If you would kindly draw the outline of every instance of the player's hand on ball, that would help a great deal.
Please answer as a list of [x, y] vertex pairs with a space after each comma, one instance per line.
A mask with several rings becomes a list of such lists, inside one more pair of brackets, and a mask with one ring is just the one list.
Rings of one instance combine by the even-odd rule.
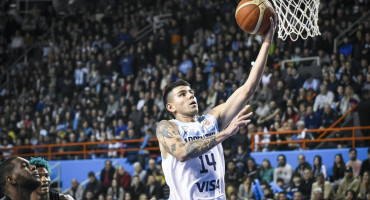
[[275, 13], [274, 16], [275, 17], [270, 17], [270, 26], [268, 30], [263, 34], [262, 35], [263, 39], [264, 37], [264, 42], [266, 42], [271, 43], [273, 39], [275, 30], [277, 25], [277, 17]]
[[232, 135], [238, 132], [240, 127], [245, 126], [252, 120], [248, 119], [254, 113], [250, 112], [247, 113], [248, 109], [250, 106], [251, 105], [246, 105], [238, 114], [238, 115], [234, 117], [232, 121], [230, 123], [226, 130], [229, 131], [230, 131], [230, 135]]

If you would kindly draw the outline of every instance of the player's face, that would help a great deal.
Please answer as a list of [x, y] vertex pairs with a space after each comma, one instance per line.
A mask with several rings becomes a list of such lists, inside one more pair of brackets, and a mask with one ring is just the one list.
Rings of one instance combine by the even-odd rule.
[[33, 191], [37, 189], [41, 183], [40, 181], [40, 177], [34, 165], [30, 165], [28, 161], [27, 160], [23, 158], [17, 157], [12, 161], [15, 165], [12, 176], [15, 180], [16, 184], [21, 188], [23, 188], [29, 191]]
[[50, 187], [51, 182], [50, 175], [47, 170], [46, 168], [42, 167], [38, 167], [37, 170], [40, 176], [41, 184], [36, 191], [37, 194], [41, 196], [48, 195]]
[[188, 86], [180, 86], [178, 87], [177, 87], [172, 90], [169, 102], [167, 105], [167, 110], [168, 108], [170, 112], [179, 114], [187, 116], [195, 116], [198, 112], [198, 106], [196, 98], [194, 95], [194, 91]]

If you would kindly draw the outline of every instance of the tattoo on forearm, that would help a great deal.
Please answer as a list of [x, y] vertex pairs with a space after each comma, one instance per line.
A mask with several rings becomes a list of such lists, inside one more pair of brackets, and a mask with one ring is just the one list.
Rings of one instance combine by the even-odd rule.
[[[156, 133], [157, 137], [160, 141], [163, 147], [166, 151], [170, 153], [174, 153], [178, 148], [183, 149], [181, 148], [185, 148], [186, 154], [187, 159], [191, 159], [199, 156], [203, 154], [218, 144], [216, 140], [216, 136], [215, 135], [199, 140], [193, 141], [186, 143], [184, 143], [184, 142], [180, 136], [176, 133], [176, 131], [172, 125], [168, 122], [160, 122], [158, 125]], [[171, 141], [176, 141], [176, 142], [172, 144], [170, 143], [166, 143], [170, 140], [167, 139], [174, 139]]]
[[169, 122], [163, 122], [165, 123], [160, 123], [157, 128], [157, 137], [159, 138], [163, 138], [162, 143], [162, 144], [166, 151], [170, 152], [174, 152], [176, 150], [176, 146], [172, 145], [171, 144], [171, 149], [169, 146], [166, 142], [165, 138], [174, 138], [174, 137], [176, 134], [173, 129]]
[[211, 136], [201, 140], [191, 141], [193, 142], [186, 143], [186, 153], [190, 159], [191, 158], [198, 157], [206, 152], [210, 149], [217, 145], [216, 136], [212, 135], [214, 136]]
[[172, 144], [171, 147], [172, 152], [175, 152], [176, 150], [176, 144]]

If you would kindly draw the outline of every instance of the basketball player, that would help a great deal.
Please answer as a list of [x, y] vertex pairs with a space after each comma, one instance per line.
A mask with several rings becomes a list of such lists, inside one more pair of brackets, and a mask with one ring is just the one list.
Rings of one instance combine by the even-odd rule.
[[29, 163], [37, 167], [36, 168], [40, 177], [41, 185], [32, 193], [31, 200], [73, 200], [72, 196], [60, 194], [58, 192], [52, 191], [50, 189], [51, 181], [50, 177], [51, 173], [50, 171], [50, 167], [46, 160], [42, 158], [38, 157], [39, 158], [31, 158]]
[[11, 157], [6, 160], [0, 164], [0, 188], [1, 192], [5, 195], [5, 200], [30, 200], [31, 196], [31, 193], [39, 187], [41, 183], [40, 178], [35, 166], [30, 164], [26, 159], [19, 157]]
[[169, 121], [165, 120], [161, 121], [157, 127], [156, 132], [163, 160], [162, 165], [166, 181], [170, 188], [170, 200], [189, 199], [226, 199], [224, 184], [225, 164], [221, 142], [233, 135], [238, 131], [241, 126], [245, 126], [251, 120], [247, 120], [253, 113], [246, 113], [249, 107], [246, 103], [248, 98], [254, 93], [261, 79], [267, 59], [270, 46], [273, 39], [275, 23], [271, 17], [271, 25], [268, 31], [263, 35], [264, 41], [254, 65], [249, 75], [248, 80], [230, 96], [226, 102], [215, 107], [207, 114], [203, 116], [198, 116], [198, 107], [194, 92], [186, 81], [180, 80], [168, 86], [163, 96], [163, 101], [167, 110], [175, 119]]

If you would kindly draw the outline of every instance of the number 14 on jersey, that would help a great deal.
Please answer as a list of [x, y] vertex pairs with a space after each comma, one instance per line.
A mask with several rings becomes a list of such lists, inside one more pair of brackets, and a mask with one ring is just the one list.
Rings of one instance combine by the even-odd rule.
[[209, 157], [209, 154], [207, 154], [200, 156], [199, 157], [201, 164], [201, 168], [200, 173], [207, 173], [208, 171], [208, 169], [206, 169], [205, 165], [212, 166], [213, 166], [214, 171], [216, 171], [216, 162], [214, 158], [214, 154], [212, 152]]

